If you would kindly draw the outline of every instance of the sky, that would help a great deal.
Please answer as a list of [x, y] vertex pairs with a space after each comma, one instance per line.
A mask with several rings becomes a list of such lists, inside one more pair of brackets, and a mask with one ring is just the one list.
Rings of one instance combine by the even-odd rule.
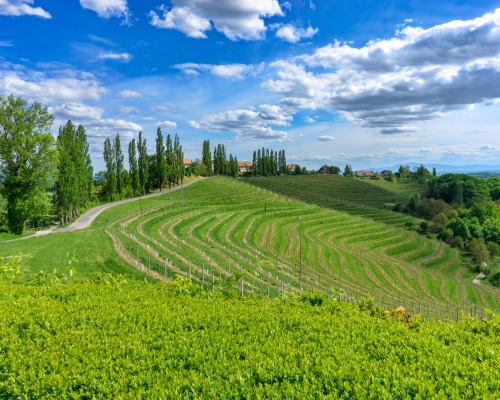
[[14, 95], [42, 103], [55, 117], [53, 135], [68, 119], [85, 127], [95, 171], [105, 169], [102, 155], [104, 139], [120, 134], [123, 149], [142, 130], [150, 153], [154, 153], [156, 131], [179, 136], [186, 157], [200, 160], [203, 141], [209, 139], [212, 147], [220, 143], [239, 160], [252, 160], [253, 151], [263, 147], [286, 152], [287, 161], [314, 170], [325, 164], [342, 167], [349, 163], [355, 169], [385, 167], [408, 163], [463, 165], [500, 165], [500, 0], [442, 0], [438, 3], [425, 0], [147, 0], [0, 0], [0, 96]]

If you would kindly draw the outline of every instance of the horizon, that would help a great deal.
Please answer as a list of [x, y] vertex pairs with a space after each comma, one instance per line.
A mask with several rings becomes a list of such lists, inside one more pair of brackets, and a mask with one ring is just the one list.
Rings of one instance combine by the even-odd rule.
[[5, 0], [0, 2], [0, 96], [12, 95], [43, 103], [55, 117], [53, 135], [69, 119], [86, 127], [95, 172], [103, 169], [102, 151], [105, 138], [119, 134], [124, 145], [142, 130], [147, 141], [149, 154], [153, 153], [157, 127], [161, 127], [163, 135], [178, 133], [186, 158], [201, 159], [202, 141], [208, 139], [213, 147], [220, 143], [240, 161], [252, 161], [253, 151], [263, 147], [286, 152], [287, 160], [315, 171], [325, 164], [365, 169], [410, 164], [465, 166], [474, 165], [497, 167], [500, 163], [500, 0], [474, 1], [443, 0], [438, 9], [424, 1], [393, 2], [391, 8], [374, 0], [355, 2], [318, 0], [260, 1], [171, 0], [148, 5], [119, 0], [76, 0], [55, 4], [41, 0]]

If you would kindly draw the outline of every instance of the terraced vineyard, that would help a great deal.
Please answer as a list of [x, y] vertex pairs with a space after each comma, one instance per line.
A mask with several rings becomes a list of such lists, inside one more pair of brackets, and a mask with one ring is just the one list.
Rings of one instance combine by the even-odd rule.
[[[143, 202], [145, 211], [138, 210], [122, 216], [109, 224], [106, 232], [114, 239], [116, 248], [129, 263], [162, 279], [168, 279], [175, 274], [188, 276], [211, 287], [219, 287], [270, 297], [296, 289], [314, 289], [327, 292], [333, 288], [343, 290], [347, 298], [360, 297], [369, 293], [380, 303], [396, 307], [401, 304], [410, 310], [436, 316], [458, 312], [457, 307], [467, 312], [477, 313], [483, 307], [499, 309], [500, 291], [491, 287], [476, 285], [461, 279], [460, 257], [456, 251], [437, 241], [431, 241], [396, 226], [402, 222], [389, 224], [367, 219], [366, 215], [374, 216], [380, 210], [380, 220], [385, 210], [372, 208], [363, 217], [297, 201], [241, 181], [228, 178], [212, 178], [192, 185], [180, 192], [170, 194]], [[377, 201], [384, 204], [385, 199], [381, 197]], [[348, 206], [347, 196], [343, 202]]]
[[415, 220], [402, 214], [390, 211], [396, 203], [406, 204], [412, 193], [425, 191], [425, 187], [411, 184], [393, 184], [383, 181], [375, 181], [363, 179], [350, 179], [342, 176], [317, 174], [309, 176], [288, 176], [251, 178], [246, 181], [256, 186], [302, 201], [364, 217], [383, 222], [390, 225], [403, 226], [407, 222]]

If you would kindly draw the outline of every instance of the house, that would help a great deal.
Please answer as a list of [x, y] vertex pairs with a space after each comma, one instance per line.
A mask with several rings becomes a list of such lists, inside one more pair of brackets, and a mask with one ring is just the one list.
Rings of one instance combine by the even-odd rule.
[[358, 170], [356, 171], [355, 172], [355, 176], [358, 177], [374, 177], [378, 174], [371, 170]]
[[297, 164], [290, 164], [286, 165], [286, 167], [290, 172], [294, 172], [296, 168], [299, 165]]
[[318, 171], [320, 173], [330, 173], [330, 167], [326, 164], [322, 166]]
[[251, 170], [253, 166], [253, 162], [249, 161], [238, 161], [238, 172], [240, 173], [244, 173], [250, 171], [252, 171]]
[[187, 158], [183, 158], [183, 163], [185, 168], [187, 168], [191, 166], [192, 164], [191, 160]]

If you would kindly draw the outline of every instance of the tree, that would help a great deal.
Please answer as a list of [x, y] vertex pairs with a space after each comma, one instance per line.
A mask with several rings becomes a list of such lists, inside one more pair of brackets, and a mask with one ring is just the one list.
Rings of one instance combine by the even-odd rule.
[[346, 177], [353, 177], [354, 175], [352, 168], [350, 164], [347, 164], [345, 167], [343, 175]]
[[123, 173], [124, 171], [124, 157], [123, 153], [121, 149], [121, 144], [119, 134], [117, 133], [114, 140], [113, 145], [114, 157], [115, 161], [116, 173], [116, 188], [118, 192], [120, 199], [122, 198], [124, 191]]
[[173, 143], [170, 134], [167, 135], [166, 144], [166, 175], [169, 188], [173, 185], [174, 181], [174, 166], [173, 168], [175, 154], [174, 153]]
[[146, 139], [142, 137], [142, 132], [143, 131], [139, 132], [139, 136], [137, 144], [138, 162], [139, 187], [141, 196], [145, 194], [146, 184], [148, 180], [149, 164], [149, 158], [147, 152]]
[[211, 153], [210, 142], [209, 140], [205, 140], [203, 143], [202, 158], [202, 168], [204, 168], [205, 174], [205, 176], [211, 176], [212, 174], [212, 157]]
[[57, 168], [57, 172], [55, 176], [55, 192], [53, 198], [54, 205], [61, 224], [65, 223], [78, 215], [79, 208], [86, 207], [92, 196], [93, 192], [93, 169], [91, 163], [89, 152], [89, 147], [86, 136], [84, 127], [80, 124], [77, 129], [69, 120], [64, 127], [60, 127], [57, 142], [58, 159]]
[[167, 166], [166, 159], [166, 155], [165, 146], [163, 143], [163, 136], [160, 128], [157, 129], [156, 148], [156, 168], [157, 172], [158, 186], [161, 192], [164, 182], [165, 184]]
[[24, 99], [10, 95], [6, 98], [0, 96], [0, 180], [2, 184], [1, 193], [7, 200], [7, 217], [9, 229], [12, 233], [20, 234], [24, 231], [25, 223], [29, 218], [46, 213], [48, 209], [48, 202], [46, 190], [50, 185], [50, 178], [53, 174], [56, 161], [56, 154], [53, 135], [49, 132], [54, 118], [40, 103], [36, 102], [30, 105]]
[[134, 138], [129, 144], [128, 148], [129, 164], [129, 173], [134, 197], [136, 196], [139, 189], [139, 175], [137, 157], [136, 142]]
[[106, 180], [107, 184], [106, 188], [106, 192], [108, 195], [110, 201], [114, 201], [114, 197], [116, 188], [116, 170], [115, 153], [110, 139], [106, 137], [104, 144], [104, 151], [103, 155], [106, 166]]
[[178, 184], [183, 182], [183, 179], [185, 175], [184, 158], [184, 154], [182, 149], [182, 145], [180, 144], [180, 140], [177, 133], [174, 138], [173, 152], [174, 154], [173, 162], [174, 178], [174, 183], [178, 185]]

